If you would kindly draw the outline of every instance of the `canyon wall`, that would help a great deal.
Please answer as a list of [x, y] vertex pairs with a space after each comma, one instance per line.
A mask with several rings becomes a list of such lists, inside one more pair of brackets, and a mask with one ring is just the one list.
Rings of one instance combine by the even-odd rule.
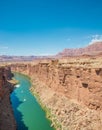
[[[100, 130], [102, 125], [102, 115], [100, 114], [102, 110], [102, 73], [101, 62], [99, 59], [98, 63], [96, 59], [87, 59], [83, 60], [77, 59], [78, 60], [70, 59], [61, 59], [59, 60], [46, 60], [38, 61], [30, 63], [11, 64], [11, 67], [13, 71], [21, 72], [21, 73], [29, 75], [31, 77], [33, 84], [37, 84], [38, 88], [36, 87], [34, 88], [38, 94], [39, 94], [42, 99], [41, 99], [44, 104], [51, 109], [52, 113], [56, 114], [56, 118], [63, 128], [63, 129], [68, 130], [75, 129], [79, 129], [84, 130], [82, 129], [89, 130]], [[76, 122], [76, 120], [79, 120], [79, 117], [82, 118], [79, 122]], [[71, 104], [71, 106], [68, 105]]]
[[12, 84], [9, 82], [12, 78], [13, 75], [12, 75], [10, 67], [5, 66], [1, 67], [0, 65], [0, 130], [16, 130], [16, 121], [15, 121], [11, 105], [10, 100], [10, 94], [13, 90], [13, 84]]
[[[98, 110], [102, 110], [102, 68], [98, 68], [84, 67], [80, 66], [80, 62], [79, 64], [79, 68], [76, 64], [76, 66], [69, 66], [66, 64], [56, 60], [54, 61], [43, 61], [39, 63], [34, 65], [32, 64], [20, 64], [12, 65], [13, 70], [26, 73], [29, 75], [33, 75], [37, 77], [41, 81], [50, 88], [54, 89], [54, 90], [64, 94], [67, 97], [72, 99], [76, 99], [77, 101], [82, 103], [92, 109]], [[85, 67], [85, 64], [89, 64], [87, 63], [83, 63]], [[75, 63], [71, 63], [69, 64], [73, 64]]]

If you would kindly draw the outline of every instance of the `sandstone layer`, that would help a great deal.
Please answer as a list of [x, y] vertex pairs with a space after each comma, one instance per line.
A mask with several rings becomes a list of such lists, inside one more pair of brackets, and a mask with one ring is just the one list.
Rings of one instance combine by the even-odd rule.
[[98, 41], [100, 42], [95, 42], [83, 48], [69, 49], [65, 49], [61, 52], [56, 55], [62, 57], [70, 56], [74, 56], [87, 55], [91, 55], [92, 56], [93, 55], [97, 55], [102, 54], [102, 41]]
[[10, 82], [12, 78], [13, 75], [12, 75], [10, 67], [6, 67], [6, 66], [4, 67], [0, 67], [0, 130], [16, 130], [16, 122], [14, 118], [12, 107], [10, 101], [10, 94], [13, 90], [14, 87], [13, 86], [15, 85]]
[[33, 84], [33, 86], [31, 89], [34, 93], [36, 92], [39, 96], [42, 103], [43, 104], [49, 109], [52, 115], [51, 117], [52, 123], [52, 125], [56, 126], [58, 130], [101, 130], [102, 128], [102, 62], [101, 57], [97, 58], [87, 58], [81, 59], [77, 58], [73, 58], [54, 60], [45, 60], [28, 63], [11, 64], [11, 67], [13, 71], [20, 72], [22, 73], [30, 76]]

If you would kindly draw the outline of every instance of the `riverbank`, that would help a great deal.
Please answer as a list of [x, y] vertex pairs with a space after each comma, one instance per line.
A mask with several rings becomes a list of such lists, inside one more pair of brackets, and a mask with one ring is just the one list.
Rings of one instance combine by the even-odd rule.
[[[39, 92], [43, 91], [44, 93], [45, 90], [45, 88], [48, 93], [45, 93], [46, 96], [48, 96], [48, 94], [52, 93], [53, 95], [53, 90], [51, 93], [51, 89], [49, 92], [48, 87], [44, 87], [46, 86], [42, 84], [44, 83], [39, 82], [39, 80], [38, 79], [33, 77], [34, 78], [30, 78], [30, 80], [32, 84], [31, 88], [30, 89], [30, 90], [32, 93], [36, 98], [39, 103], [44, 111], [46, 112], [46, 116], [51, 122], [51, 127], [53, 127], [57, 130], [62, 130], [62, 127], [60, 123], [57, 119], [56, 115], [53, 113], [52, 112], [51, 108], [46, 105], [49, 105], [45, 103], [43, 98], [45, 97], [42, 98], [41, 95], [41, 93]], [[43, 90], [41, 89], [44, 88]], [[39, 87], [39, 91], [38, 89]]]
[[[95, 110], [91, 110], [89, 109], [85, 106], [83, 106], [76, 101], [74, 100], [70, 100], [60, 93], [54, 91], [49, 88], [42, 83], [37, 79], [35, 81], [33, 78], [33, 85], [30, 90], [31, 90], [33, 94], [37, 97], [41, 104], [45, 109], [47, 114], [47, 116], [52, 122], [52, 127], [53, 125], [56, 129], [57, 130], [71, 130], [76, 129], [81, 130], [85, 129], [85, 130], [89, 129], [94, 130], [100, 130], [101, 128], [101, 119], [102, 113], [100, 112], [97, 113]], [[99, 115], [100, 113], [100, 117]], [[94, 122], [91, 122], [92, 121]]]

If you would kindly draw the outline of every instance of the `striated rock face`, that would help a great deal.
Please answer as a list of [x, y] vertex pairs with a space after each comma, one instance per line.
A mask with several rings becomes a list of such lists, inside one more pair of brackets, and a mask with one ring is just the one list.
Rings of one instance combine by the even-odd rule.
[[56, 120], [61, 124], [63, 129], [68, 130], [66, 129], [73, 130], [71, 129], [82, 130], [100, 130], [102, 125], [102, 74], [102, 70], [101, 66], [102, 62], [101, 58], [99, 59], [90, 59], [85, 58], [87, 59], [66, 59], [54, 60], [48, 61], [44, 60], [37, 63], [17, 64], [11, 64], [11, 67], [13, 71], [17, 71], [26, 74], [30, 76], [34, 85], [38, 87], [33, 87], [32, 90], [37, 92], [39, 94], [42, 101], [50, 110], [51, 108], [52, 114], [56, 114]]
[[96, 55], [100, 53], [102, 53], [102, 41], [98, 42], [96, 42], [88, 46], [83, 48], [71, 49], [64, 49], [63, 51], [58, 54], [58, 56], [77, 56], [86, 54], [89, 55]]
[[0, 130], [16, 130], [16, 121], [15, 121], [11, 105], [10, 100], [10, 93], [12, 92], [13, 88], [13, 84], [12, 84], [8, 81], [11, 80], [12, 76], [11, 70], [10, 67], [6, 67], [6, 66], [4, 67], [0, 67]]
[[[67, 97], [72, 99], [76, 99], [77, 101], [82, 103], [90, 108], [97, 110], [102, 110], [102, 68], [98, 67], [100, 68], [85, 67], [85, 64], [89, 65], [88, 64], [87, 62], [85, 63], [78, 63], [79, 67], [78, 68], [77, 64], [73, 66], [70, 65], [75, 63], [70, 62], [68, 66], [67, 63], [61, 63], [62, 61], [58, 60], [60, 61], [55, 60], [57, 61], [45, 62], [39, 63], [35, 65], [29, 64], [20, 64], [12, 65], [12, 68], [13, 70], [21, 72], [26, 73], [32, 76], [32, 75], [35, 76], [46, 85], [54, 90], [64, 94]], [[82, 68], [81, 64], [84, 64]]]

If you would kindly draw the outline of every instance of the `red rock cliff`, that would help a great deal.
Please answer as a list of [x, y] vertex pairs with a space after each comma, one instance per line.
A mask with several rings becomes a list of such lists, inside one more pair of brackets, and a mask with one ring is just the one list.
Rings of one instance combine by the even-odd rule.
[[6, 67], [7, 66], [3, 67], [0, 67], [0, 130], [16, 130], [16, 124], [13, 113], [10, 101], [10, 93], [12, 92], [13, 88], [13, 84], [12, 84], [8, 81], [11, 80], [12, 76], [11, 70], [10, 67]]
[[[55, 60], [56, 61], [43, 61], [39, 63], [34, 65], [30, 64], [20, 64], [12, 65], [13, 70], [25, 73], [32, 76], [32, 75], [37, 77], [41, 81], [50, 88], [54, 89], [54, 90], [64, 94], [67, 97], [72, 99], [76, 99], [79, 102], [87, 106], [92, 109], [98, 110], [102, 110], [102, 72], [102, 68], [98, 67], [96, 68], [89, 66], [92, 64], [89, 62], [79, 62], [73, 63], [75, 62], [65, 63], [60, 60], [59, 61]], [[74, 67], [73, 65], [74, 63]]]

